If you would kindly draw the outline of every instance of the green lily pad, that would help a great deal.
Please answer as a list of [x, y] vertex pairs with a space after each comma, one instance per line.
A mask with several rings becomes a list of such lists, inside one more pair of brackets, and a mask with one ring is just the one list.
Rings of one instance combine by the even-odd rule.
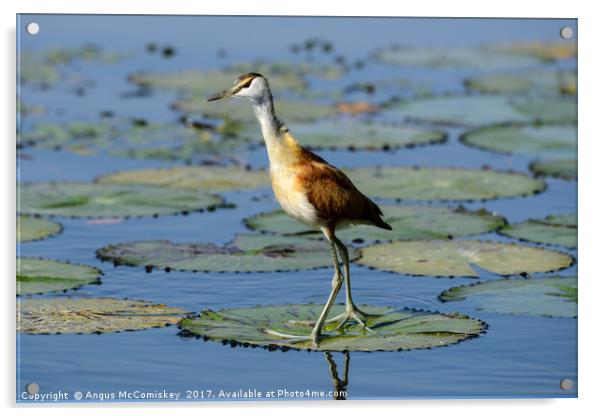
[[576, 71], [570, 71], [544, 70], [538, 69], [518, 73], [506, 74], [502, 73], [498, 74], [489, 74], [477, 76], [470, 78], [465, 82], [465, 86], [469, 89], [487, 93], [517, 93], [534, 92], [548, 94], [551, 92], [555, 92], [559, 94], [575, 95], [577, 91], [577, 86]]
[[543, 224], [570, 227], [576, 228], [578, 224], [577, 217], [577, 213], [569, 213], [565, 214], [551, 214], [547, 216], [543, 219], [533, 220]]
[[28, 214], [53, 215], [76, 217], [121, 217], [171, 214], [208, 209], [213, 209], [223, 204], [223, 200], [219, 197], [203, 191], [146, 186], [117, 185], [80, 182], [34, 182], [20, 185], [20, 207], [21, 213]]
[[454, 287], [441, 293], [439, 299], [443, 301], [449, 301], [468, 300], [480, 310], [505, 314], [554, 317], [577, 317], [577, 276], [566, 277], [556, 276], [549, 277], [522, 279], [505, 279], [482, 282], [464, 286]]
[[398, 273], [414, 275], [478, 277], [478, 273], [470, 265], [474, 265], [500, 275], [507, 275], [523, 273], [546, 272], [568, 267], [573, 263], [573, 258], [566, 254], [542, 248], [513, 244], [474, 240], [431, 240], [429, 241], [398, 241], [374, 245], [361, 249], [361, 257], [357, 262], [363, 265]]
[[411, 147], [445, 142], [447, 138], [444, 132], [403, 125], [390, 125], [352, 120], [335, 122], [305, 123], [291, 125], [292, 132], [300, 141], [303, 145], [316, 149], [338, 149], [342, 148], [367, 150], [394, 149], [405, 147]]
[[569, 159], [558, 159], [543, 161], [538, 161], [532, 162], [529, 166], [530, 170], [537, 176], [549, 176], [567, 180], [576, 180], [578, 175], [577, 162], [576, 158]]
[[224, 191], [245, 189], [269, 186], [269, 174], [262, 170], [251, 170], [236, 166], [180, 166], [171, 168], [157, 169], [146, 169], [117, 172], [101, 176], [94, 180], [99, 183], [109, 184], [154, 185], [173, 188], [204, 189], [216, 191]]
[[[484, 233], [497, 229], [505, 224], [505, 220], [484, 210], [470, 211], [462, 207], [453, 208], [434, 206], [411, 206], [381, 205], [386, 220], [393, 228], [392, 232], [374, 227], [363, 225], [337, 231], [339, 238], [349, 241], [356, 239], [384, 241], [395, 240], [430, 239], [440, 239]], [[263, 232], [278, 233], [286, 235], [305, 234], [312, 231], [320, 235], [319, 231], [310, 230], [305, 226], [291, 218], [281, 210], [264, 213], [245, 219], [245, 223], [249, 228]]]
[[500, 233], [507, 236], [528, 241], [554, 245], [560, 245], [572, 248], [577, 246], [577, 231], [576, 227], [571, 226], [555, 225], [537, 220], [528, 220], [520, 223], [507, 225], [499, 230]]
[[57, 261], [53, 260], [27, 257], [17, 258], [17, 295], [22, 295], [39, 294], [74, 289], [86, 284], [97, 283], [102, 273], [99, 269], [90, 266]]
[[[111, 261], [117, 265], [143, 266], [150, 270], [154, 268], [195, 271], [214, 272], [254, 272], [281, 271], [329, 267], [333, 262], [327, 243], [323, 241], [295, 237], [248, 234], [240, 234], [230, 243], [222, 246], [209, 243], [175, 243], [165, 240], [156, 240], [138, 241], [105, 246], [97, 251], [97, 256], [104, 261]], [[356, 258], [358, 256], [352, 251], [349, 257]]]
[[388, 48], [377, 50], [373, 55], [380, 61], [398, 66], [407, 67], [457, 68], [466, 69], [464, 68], [489, 70], [529, 67], [539, 63], [535, 57], [495, 53], [491, 53], [482, 48], [456, 47], [432, 47], [401, 45], [395, 45]]
[[306, 86], [298, 81], [301, 77], [312, 76], [326, 80], [335, 80], [340, 78], [345, 72], [341, 65], [313, 62], [302, 62], [280, 61], [271, 62], [263, 61], [259, 61], [251, 63], [241, 63], [232, 65], [228, 68], [229, 72], [239, 74], [254, 72], [260, 73], [266, 77], [272, 85], [272, 80], [280, 76], [287, 76], [291, 77], [295, 75], [298, 77], [295, 86], [295, 91], [298, 92]]
[[[205, 96], [192, 96], [176, 100], [171, 106], [176, 110], [191, 114], [201, 114], [207, 117], [216, 118], [224, 118], [228, 117], [239, 122], [247, 124], [257, 123], [256, 118], [251, 105], [247, 102], [241, 100], [231, 99], [226, 99], [217, 101], [207, 102]], [[339, 113], [334, 105], [327, 103], [321, 103], [308, 100], [288, 99], [276, 98], [275, 103], [275, 109], [278, 117], [289, 122], [313, 121], [317, 119], [331, 117]]]
[[[138, 86], [165, 89], [178, 91], [199, 96], [207, 95], [224, 89], [231, 85], [241, 73], [250, 71], [242, 71], [238, 68], [233, 69], [219, 70], [204, 70], [192, 69], [188, 70], [159, 73], [148, 73], [140, 72], [129, 75], [129, 80]], [[269, 79], [270, 85], [273, 90], [299, 90], [305, 88], [305, 82], [300, 76], [300, 74], [292, 71], [274, 72], [264, 73]]]
[[498, 125], [472, 130], [462, 136], [461, 141], [465, 144], [486, 150], [507, 153], [514, 153], [540, 157], [545, 159], [550, 158], [572, 156], [576, 155], [577, 141], [577, 130], [575, 125]]
[[[275, 305], [225, 309], [217, 311], [205, 310], [197, 317], [184, 318], [180, 323], [181, 335], [202, 337], [206, 340], [227, 342], [233, 345], [252, 345], [273, 348], [336, 351], [389, 351], [428, 348], [453, 344], [477, 336], [487, 328], [484, 322], [456, 313], [442, 313], [404, 309], [396, 312], [390, 308], [364, 305], [360, 308], [373, 316], [368, 317], [367, 323], [375, 332], [368, 332], [351, 322], [340, 332], [326, 332], [332, 325], [326, 326], [318, 347], [314, 347], [311, 342], [279, 338], [266, 332], [268, 330], [299, 335], [309, 335], [312, 327], [297, 322], [315, 320], [321, 311], [322, 305], [306, 304], [304, 305]], [[331, 310], [331, 316], [344, 312], [344, 305], [334, 305]]]
[[152, 123], [141, 119], [137, 120], [112, 119], [93, 122], [78, 121], [64, 124], [52, 123], [40, 123], [20, 135], [18, 144], [22, 147], [33, 146], [55, 150], [64, 149], [79, 154], [106, 153], [112, 156], [116, 156], [143, 159], [180, 160], [191, 162], [195, 160], [212, 159], [216, 156], [231, 156], [253, 143], [262, 141], [259, 129], [256, 125], [247, 127], [243, 124], [227, 118], [218, 124], [204, 124], [197, 128], [169, 123]]
[[17, 330], [27, 334], [97, 333], [128, 331], [139, 330], [176, 324], [182, 317], [190, 313], [182, 309], [161, 304], [140, 300], [120, 299], [106, 297], [95, 298], [73, 297], [54, 297], [52, 298], [40, 298], [23, 300], [19, 302], [17, 310]]
[[487, 170], [454, 168], [445, 168], [383, 167], [370, 167], [345, 170], [359, 189], [374, 197], [408, 200], [479, 200], [528, 195], [540, 192], [545, 189], [545, 183], [539, 179], [535, 179], [523, 174]]
[[510, 122], [527, 122], [531, 121], [550, 122], [574, 122], [576, 118], [576, 102], [574, 98], [566, 98], [558, 96], [546, 97], [531, 97], [496, 95], [445, 95], [443, 96], [431, 96], [403, 101], [389, 105], [381, 114], [386, 120], [397, 121], [409, 120], [427, 123], [465, 127], [477, 127], [490, 124]]
[[62, 225], [57, 222], [45, 219], [28, 216], [19, 215], [17, 218], [17, 241], [22, 242], [37, 241], [57, 234], [62, 231]]

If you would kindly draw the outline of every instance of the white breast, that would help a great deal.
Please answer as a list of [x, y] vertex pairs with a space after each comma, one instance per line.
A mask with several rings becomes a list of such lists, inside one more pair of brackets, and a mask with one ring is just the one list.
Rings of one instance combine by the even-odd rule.
[[289, 169], [283, 168], [276, 164], [270, 167], [270, 173], [272, 180], [272, 185], [275, 196], [281, 207], [288, 215], [305, 224], [311, 227], [318, 228], [323, 225], [318, 218], [316, 210], [309, 201], [303, 189], [296, 179], [295, 173]]

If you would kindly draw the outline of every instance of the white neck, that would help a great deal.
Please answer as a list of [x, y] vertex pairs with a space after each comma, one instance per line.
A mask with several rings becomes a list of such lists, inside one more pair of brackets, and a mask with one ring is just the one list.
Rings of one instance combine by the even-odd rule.
[[279, 144], [281, 139], [280, 132], [280, 123], [275, 115], [272, 97], [270, 95], [264, 99], [253, 101], [253, 108], [257, 119], [261, 127], [263, 137], [268, 151], [268, 155], [274, 151], [275, 147]]

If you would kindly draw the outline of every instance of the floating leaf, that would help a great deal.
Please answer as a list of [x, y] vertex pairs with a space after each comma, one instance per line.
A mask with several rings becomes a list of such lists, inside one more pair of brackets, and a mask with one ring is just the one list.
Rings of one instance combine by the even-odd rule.
[[560, 225], [554, 225], [536, 220], [528, 220], [523, 222], [515, 224], [510, 224], [499, 230], [500, 233], [507, 236], [523, 240], [547, 244], [560, 245], [573, 248], [577, 246], [577, 228]]
[[55, 297], [22, 300], [18, 305], [17, 312], [17, 329], [21, 332], [29, 334], [89, 333], [101, 333], [139, 330], [176, 324], [188, 311], [178, 308], [146, 301], [103, 297], [97, 298], [69, 297]]
[[476, 127], [484, 125], [508, 122], [526, 122], [530, 121], [553, 122], [574, 122], [576, 118], [576, 102], [574, 98], [569, 99], [557, 96], [547, 97], [531, 97], [495, 95], [447, 95], [443, 96], [433, 96], [403, 101], [391, 105], [380, 113], [385, 119], [398, 122], [405, 120], [410, 120], [427, 123], [465, 127]]
[[536, 316], [561, 317], [577, 317], [577, 276], [568, 277], [550, 276], [550, 277], [522, 279], [505, 279], [482, 282], [464, 286], [454, 287], [441, 293], [438, 299], [445, 301], [469, 300], [472, 305], [480, 310], [497, 313]]
[[302, 144], [311, 148], [320, 149], [328, 149], [343, 148], [369, 150], [392, 149], [445, 142], [447, 134], [438, 131], [404, 125], [391, 125], [350, 120], [349, 121], [294, 124], [290, 126], [293, 135], [297, 137]]
[[487, 199], [533, 194], [545, 190], [545, 183], [539, 179], [535, 179], [523, 174], [475, 169], [447, 168], [378, 167], [372, 167], [349, 169], [347, 172], [358, 188], [370, 195], [383, 198], [415, 200], [464, 200]]
[[57, 234], [62, 231], [62, 225], [57, 222], [45, 219], [28, 216], [21, 216], [17, 216], [17, 242], [24, 242], [40, 240]]
[[577, 130], [575, 125], [498, 125], [472, 130], [462, 136], [461, 141], [466, 144], [479, 148], [498, 152], [522, 154], [544, 158], [564, 157], [576, 155], [577, 139]]
[[[356, 239], [386, 241], [390, 240], [439, 239], [489, 232], [505, 224], [505, 220], [484, 210], [470, 211], [462, 207], [452, 208], [433, 206], [411, 206], [381, 205], [385, 220], [393, 227], [392, 231], [383, 230], [372, 226], [362, 225], [337, 231], [339, 238], [349, 241]], [[253, 230], [290, 235], [308, 233], [307, 227], [291, 218], [281, 210], [277, 210], [250, 217], [245, 220], [246, 225]], [[320, 235], [320, 231], [314, 231]]]
[[17, 258], [17, 295], [24, 295], [37, 294], [74, 289], [86, 284], [97, 283], [102, 272], [98, 269], [90, 266], [69, 263], [52, 260], [27, 257]]
[[567, 254], [535, 247], [521, 245], [474, 240], [456, 240], [452, 241], [436, 240], [429, 241], [399, 241], [374, 245], [362, 249], [358, 263], [368, 266], [404, 274], [417, 275], [478, 277], [478, 273], [470, 266], [474, 264], [495, 274], [506, 275], [522, 273], [545, 272], [568, 267], [573, 263], [573, 258]]
[[562, 60], [576, 57], [577, 53], [577, 46], [575, 42], [563, 41], [554, 42], [532, 41], [516, 41], [487, 45], [482, 48], [491, 52], [520, 56], [533, 57], [545, 61]]
[[559, 159], [543, 161], [535, 161], [529, 165], [530, 170], [537, 176], [549, 176], [567, 180], [576, 180], [578, 172], [577, 169], [577, 161], [575, 157], [570, 159]]
[[321, 79], [330, 80], [335, 80], [341, 77], [345, 72], [341, 65], [312, 62], [302, 62], [280, 61], [272, 62], [259, 61], [251, 63], [246, 63], [234, 64], [227, 69], [232, 73], [241, 74], [251, 72], [255, 72], [260, 73], [268, 79], [271, 85], [273, 77], [296, 77], [295, 92], [307, 86], [300, 81], [301, 77], [314, 76]]
[[577, 91], [577, 86], [576, 71], [561, 71], [545, 69], [546, 70], [538, 69], [523, 72], [507, 74], [491, 74], [481, 75], [470, 78], [465, 82], [465, 86], [472, 90], [489, 93], [523, 93], [531, 91], [548, 94], [552, 92], [559, 94], [575, 95]]
[[269, 186], [269, 174], [262, 170], [251, 170], [236, 166], [179, 166], [174, 168], [156, 169], [146, 169], [126, 171], [108, 174], [96, 178], [96, 182], [108, 184], [151, 185], [174, 188], [204, 189], [216, 191], [225, 191]]
[[[188, 336], [201, 336], [208, 340], [228, 342], [234, 345], [252, 345], [274, 348], [341, 351], [360, 351], [407, 350], [421, 348], [428, 348], [453, 344], [476, 336], [487, 328], [484, 322], [456, 313], [442, 313], [404, 309], [397, 312], [385, 307], [361, 305], [362, 310], [372, 315], [367, 318], [367, 324], [375, 332], [368, 332], [351, 322], [339, 332], [328, 332], [329, 326], [325, 327], [318, 347], [314, 347], [310, 341], [304, 341], [285, 339], [268, 334], [266, 330], [299, 335], [309, 335], [312, 326], [298, 322], [315, 320], [321, 311], [322, 305], [307, 304], [305, 305], [275, 305], [224, 309], [219, 311], [205, 310], [197, 317], [184, 318], [180, 323], [181, 335]], [[344, 311], [344, 305], [333, 305], [330, 315], [334, 316]]]
[[52, 215], [78, 217], [112, 217], [172, 214], [207, 209], [212, 209], [223, 204], [222, 198], [202, 191], [148, 186], [117, 185], [80, 182], [34, 182], [20, 185], [20, 209], [22, 213], [31, 214]]
[[[149, 270], [153, 268], [213, 272], [253, 272], [293, 270], [326, 267], [332, 265], [332, 258], [327, 243], [323, 241], [295, 237], [240, 234], [230, 243], [222, 246], [209, 243], [175, 243], [165, 240], [157, 240], [139, 241], [106, 246], [96, 252], [101, 260], [132, 266], [143, 266]], [[350, 257], [355, 258], [355, 253], [351, 252]]]
[[547, 216], [543, 219], [539, 220], [533, 220], [543, 224], [571, 227], [576, 228], [578, 224], [577, 219], [577, 213], [568, 213], [566, 214], [552, 214]]
[[[207, 102], [205, 96], [192, 96], [178, 100], [172, 104], [174, 109], [187, 113], [199, 113], [207, 117], [216, 118], [223, 118], [228, 117], [232, 119], [246, 124], [257, 123], [256, 118], [251, 105], [247, 102], [234, 99], [229, 99]], [[320, 118], [330, 117], [335, 115], [339, 112], [333, 104], [321, 103], [310, 101], [286, 99], [276, 99], [275, 106], [277, 114], [280, 118], [289, 122], [313, 121]]]
[[533, 57], [495, 53], [491, 53], [484, 49], [480, 48], [458, 47], [433, 47], [402, 45], [395, 45], [388, 48], [381, 49], [375, 52], [374, 56], [383, 62], [404, 67], [462, 68], [470, 68], [488, 70], [528, 67], [538, 64], [538, 60]]

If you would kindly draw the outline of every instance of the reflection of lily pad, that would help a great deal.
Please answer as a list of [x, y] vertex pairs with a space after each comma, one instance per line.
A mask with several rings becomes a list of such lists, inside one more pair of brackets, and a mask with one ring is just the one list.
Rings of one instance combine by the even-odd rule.
[[251, 170], [236, 166], [179, 166], [174, 168], [156, 169], [146, 169], [125, 171], [104, 175], [97, 178], [96, 182], [108, 184], [149, 185], [156, 185], [165, 187], [214, 190], [215, 191], [223, 191], [261, 187], [269, 185], [269, 174], [262, 170]]
[[55, 297], [53, 298], [29, 299], [20, 302], [17, 311], [17, 329], [23, 333], [32, 334], [87, 333], [98, 333], [140, 330], [155, 327], [161, 327], [177, 323], [181, 318], [189, 313], [182, 309], [145, 301], [126, 299], [119, 299], [104, 297], [99, 298]]
[[559, 159], [543, 161], [535, 161], [529, 165], [530, 170], [537, 176], [549, 176], [567, 180], [577, 180], [577, 161], [575, 157], [570, 159]]
[[[337, 232], [339, 238], [349, 241], [356, 238], [385, 241], [392, 240], [428, 239], [440, 239], [489, 232], [501, 226], [505, 223], [504, 219], [483, 210], [479, 211], [470, 211], [462, 207], [454, 209], [445, 207], [429, 206], [411, 206], [381, 205], [386, 221], [393, 227], [392, 231], [382, 230], [375, 227], [363, 225], [342, 230]], [[253, 230], [290, 235], [307, 233], [307, 227], [291, 218], [281, 210], [277, 210], [250, 217], [245, 220], [246, 225]], [[322, 232], [316, 231], [320, 236]]]
[[[194, 96], [180, 99], [173, 103], [173, 108], [186, 113], [200, 113], [208, 117], [217, 118], [222, 118], [229, 117], [234, 120], [246, 123], [256, 123], [256, 119], [252, 108], [249, 104], [240, 100], [232, 99], [228, 99], [210, 102], [206, 102], [206, 97], [200, 96]], [[289, 122], [304, 121], [310, 121], [335, 115], [339, 112], [334, 105], [309, 101], [285, 99], [276, 99], [275, 106], [276, 111], [279, 117]]]
[[472, 264], [496, 274], [505, 275], [522, 273], [545, 272], [567, 267], [572, 264], [573, 258], [567, 254], [535, 247], [521, 245], [474, 240], [453, 241], [439, 240], [429, 241], [398, 241], [370, 246], [362, 249], [359, 263], [368, 266], [404, 274], [417, 275], [478, 277], [478, 273], [470, 266]]
[[466, 87], [473, 90], [489, 93], [524, 93], [529, 91], [533, 91], [548, 94], [553, 93], [575, 95], [577, 91], [576, 71], [566, 71], [544, 70], [539, 69], [524, 72], [508, 74], [489, 74], [477, 76], [468, 79], [465, 83]]
[[52, 260], [26, 257], [17, 258], [17, 295], [23, 295], [36, 294], [59, 291], [64, 291], [77, 288], [83, 285], [99, 282], [99, 278], [102, 273], [99, 269], [84, 265], [74, 264]]
[[577, 279], [574, 275], [569, 277], [551, 276], [550, 277], [521, 279], [504, 279], [477, 283], [465, 286], [454, 287], [441, 293], [438, 299], [445, 301], [467, 300], [479, 310], [498, 313], [537, 316], [560, 317], [577, 317]]
[[55, 235], [61, 232], [62, 228], [61, 224], [50, 220], [28, 216], [17, 216], [17, 241], [22, 242], [34, 241], [43, 239], [47, 237]]
[[422, 46], [418, 47], [406, 45], [395, 45], [388, 48], [378, 50], [375, 54], [376, 58], [386, 63], [404, 67], [462, 68], [471, 68], [489, 70], [526, 67], [536, 65], [539, 61], [529, 56], [525, 56], [490, 53], [483, 49], [466, 47], [465, 48], [455, 47], [426, 47]]
[[[106, 246], [96, 252], [101, 260], [132, 266], [143, 266], [150, 270], [155, 267], [165, 269], [202, 271], [245, 272], [278, 271], [326, 267], [333, 264], [327, 242], [296, 237], [243, 234], [237, 236], [231, 243], [221, 246], [210, 243], [174, 243], [164, 240], [139, 241]], [[354, 253], [350, 253], [351, 257], [355, 257]]]
[[576, 102], [573, 98], [569, 99], [558, 96], [548, 97], [518, 97], [499, 95], [449, 95], [447, 96], [435, 96], [403, 101], [391, 105], [380, 113], [387, 120], [396, 121], [411, 120], [436, 124], [469, 127], [508, 122], [526, 122], [535, 120], [542, 121], [559, 122], [563, 121], [571, 122], [576, 120]]
[[[321, 305], [308, 304], [306, 305], [277, 305], [224, 309], [219, 311], [205, 310], [197, 317], [184, 318], [180, 323], [181, 335], [188, 336], [201, 336], [208, 340], [227, 342], [233, 345], [253, 345], [271, 348], [277, 347], [282, 348], [342, 351], [350, 351], [407, 350], [421, 348], [428, 348], [453, 344], [476, 336], [486, 329], [486, 323], [460, 314], [410, 310], [393, 311], [389, 308], [363, 305], [360, 307], [366, 312], [373, 315], [368, 318], [366, 323], [373, 328], [374, 332], [367, 332], [355, 324], [349, 324], [340, 332], [327, 332], [328, 328], [324, 331], [318, 347], [314, 347], [310, 341], [289, 340], [270, 335], [266, 330], [303, 335], [309, 335], [312, 327], [294, 322], [315, 320], [322, 309]], [[331, 311], [332, 316], [344, 311], [344, 305], [334, 305]]]
[[499, 230], [500, 233], [507, 236], [523, 240], [547, 244], [558, 245], [569, 247], [576, 247], [577, 243], [577, 230], [575, 227], [559, 225], [554, 225], [536, 220], [528, 220], [523, 222], [509, 225]]
[[546, 158], [559, 157], [576, 154], [577, 138], [576, 126], [572, 125], [500, 125], [477, 129], [466, 133], [461, 139], [463, 143], [487, 150], [506, 153], [515, 153]]
[[20, 185], [20, 209], [22, 213], [79, 217], [120, 217], [171, 214], [214, 208], [224, 203], [219, 197], [205, 192], [192, 190], [144, 186], [137, 186], [102, 184], [79, 182], [38, 182]]
[[533, 194], [545, 190], [545, 183], [541, 180], [532, 178], [523, 174], [474, 169], [446, 168], [379, 167], [348, 169], [347, 172], [358, 188], [375, 197], [414, 200], [464, 200], [487, 199]]
[[292, 133], [305, 145], [311, 148], [320, 149], [326, 148], [330, 149], [342, 148], [376, 150], [381, 149], [392, 149], [445, 142], [446, 138], [445, 133], [438, 131], [404, 125], [388, 125], [349, 120], [351, 121], [329, 122], [291, 125]]

